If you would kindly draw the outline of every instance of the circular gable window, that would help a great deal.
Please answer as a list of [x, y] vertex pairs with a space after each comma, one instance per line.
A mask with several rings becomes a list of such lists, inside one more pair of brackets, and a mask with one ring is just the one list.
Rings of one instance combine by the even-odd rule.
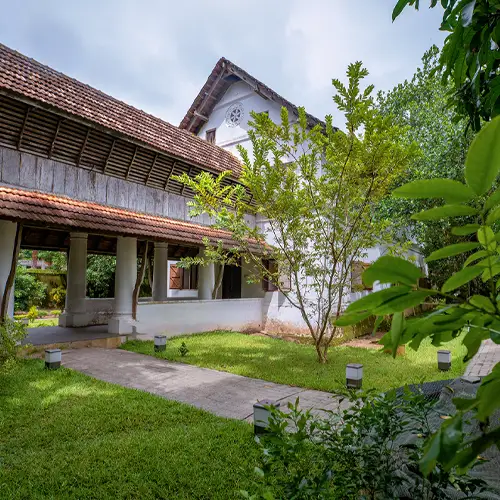
[[244, 109], [242, 103], [235, 103], [229, 107], [226, 113], [226, 125], [229, 127], [235, 127], [240, 124], [243, 118], [244, 114]]

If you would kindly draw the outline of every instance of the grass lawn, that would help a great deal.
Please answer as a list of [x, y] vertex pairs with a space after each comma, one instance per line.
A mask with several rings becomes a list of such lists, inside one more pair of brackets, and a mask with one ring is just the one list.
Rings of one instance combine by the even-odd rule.
[[81, 499], [218, 499], [239, 498], [237, 490], [250, 488], [259, 451], [253, 440], [252, 427], [246, 423], [217, 417], [198, 409], [141, 392], [112, 385], [64, 368], [57, 371], [47, 371], [40, 360], [29, 360], [18, 363], [8, 371], [0, 373], [0, 499], [76, 498]]
[[27, 326], [29, 328], [45, 327], [50, 326], [57, 326], [58, 324], [58, 318], [37, 318], [29, 323]]
[[[374, 349], [366, 349], [340, 346], [329, 348], [329, 364], [321, 365], [317, 362], [314, 346], [302, 345], [262, 336], [252, 336], [234, 332], [213, 332], [168, 339], [166, 352], [154, 353], [153, 341], [130, 341], [122, 345], [124, 349], [167, 359], [215, 369], [264, 380], [333, 392], [345, 385], [345, 366], [349, 363], [360, 363], [364, 364], [363, 388], [385, 390], [410, 383], [453, 378], [463, 374], [465, 366], [462, 360], [467, 351], [458, 338], [438, 348], [427, 342], [423, 342], [418, 352], [407, 348], [405, 356], [394, 359], [389, 355]], [[452, 371], [440, 372], [437, 368], [437, 349], [449, 349], [452, 353]], [[180, 356], [178, 348], [184, 340], [190, 352], [184, 357]]]

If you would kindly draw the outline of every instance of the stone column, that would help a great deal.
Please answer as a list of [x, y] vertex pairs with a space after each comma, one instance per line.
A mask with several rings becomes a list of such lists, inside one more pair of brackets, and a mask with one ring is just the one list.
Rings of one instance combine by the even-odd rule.
[[59, 326], [68, 327], [79, 327], [88, 325], [88, 317], [86, 311], [86, 279], [87, 257], [87, 233], [70, 232], [70, 243], [69, 258], [67, 270], [67, 284], [65, 308], [64, 313], [59, 316]]
[[[2, 238], [0, 238], [0, 301], [3, 296], [7, 280], [10, 273], [15, 243], [16, 232], [17, 228], [17, 223], [4, 220], [0, 220], [0, 234], [2, 234]], [[8, 309], [7, 309], [9, 318], [13, 316], [14, 308], [14, 286], [12, 286], [10, 293]]]
[[155, 242], [154, 251], [153, 284], [152, 297], [154, 301], [165, 301], [168, 297], [168, 244], [165, 242]]
[[116, 262], [115, 289], [114, 310], [113, 315], [108, 324], [108, 332], [115, 334], [125, 334], [132, 333], [133, 329], [132, 324], [132, 314], [133, 292], [137, 278], [137, 239], [130, 237], [117, 237], [117, 243]]
[[[212, 292], [214, 288], [215, 284], [215, 269], [214, 264], [210, 264], [203, 266], [200, 265], [198, 271], [198, 298], [201, 300], [208, 300], [212, 299]], [[200, 256], [204, 255], [204, 249], [200, 249]]]

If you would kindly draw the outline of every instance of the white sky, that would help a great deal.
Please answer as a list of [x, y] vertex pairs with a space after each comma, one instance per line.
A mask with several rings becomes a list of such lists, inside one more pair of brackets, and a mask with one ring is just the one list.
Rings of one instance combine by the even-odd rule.
[[321, 118], [333, 111], [331, 78], [343, 79], [348, 63], [361, 59], [371, 73], [368, 81], [375, 84], [377, 90], [387, 90], [412, 76], [423, 54], [433, 43], [441, 45], [445, 35], [438, 30], [442, 12], [440, 8], [429, 10], [425, 4], [419, 13], [410, 8], [393, 24], [390, 17], [395, 0], [188, 0], [183, 2], [166, 0], [0, 0], [0, 42], [103, 91], [177, 125], [191, 104], [219, 57], [224, 56], [297, 105], [305, 106], [307, 111]]

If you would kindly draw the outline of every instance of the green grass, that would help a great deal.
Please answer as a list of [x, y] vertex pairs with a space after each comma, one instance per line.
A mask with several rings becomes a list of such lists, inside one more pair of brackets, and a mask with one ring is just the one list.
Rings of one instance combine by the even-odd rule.
[[[167, 359], [215, 369], [274, 382], [321, 390], [334, 392], [345, 384], [345, 366], [349, 363], [362, 363], [364, 367], [363, 387], [367, 389], [374, 388], [383, 391], [410, 383], [453, 378], [463, 374], [466, 365], [461, 361], [467, 351], [458, 338], [439, 348], [433, 346], [428, 342], [423, 342], [418, 352], [407, 348], [405, 356], [393, 359], [390, 355], [377, 350], [338, 346], [329, 349], [329, 364], [321, 365], [317, 362], [314, 346], [301, 345], [267, 337], [246, 335], [233, 332], [213, 332], [168, 339], [166, 352], [154, 353], [153, 341], [130, 341], [122, 345], [124, 349]], [[447, 372], [438, 372], [436, 351], [441, 348], [452, 350], [452, 370]], [[183, 340], [189, 349], [187, 356], [181, 358], [178, 349]]]
[[253, 438], [251, 426], [242, 422], [220, 418], [198, 409], [138, 391], [109, 384], [70, 370], [46, 371], [39, 359], [19, 362], [8, 371], [0, 373], [0, 497], [7, 499], [77, 498], [82, 499], [218, 499], [239, 498], [237, 490], [250, 487], [259, 452]]
[[52, 326], [57, 326], [58, 324], [58, 318], [50, 318], [46, 319], [42, 318], [38, 318], [28, 323], [27, 327], [30, 328], [34, 328]]

